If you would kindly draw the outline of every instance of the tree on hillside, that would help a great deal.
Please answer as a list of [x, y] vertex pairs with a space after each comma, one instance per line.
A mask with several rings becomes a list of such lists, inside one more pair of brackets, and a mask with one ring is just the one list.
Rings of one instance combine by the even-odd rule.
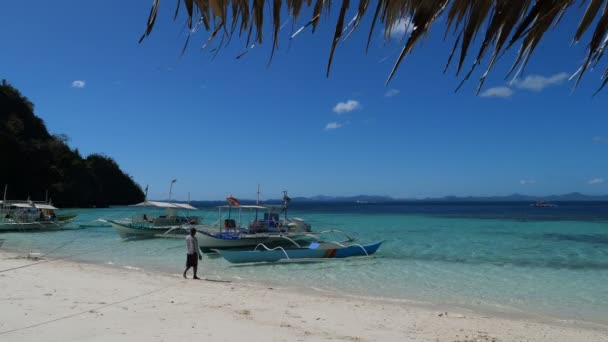
[[[478, 90], [482, 87], [486, 76], [500, 56], [517, 43], [520, 47], [508, 76], [521, 72], [547, 31], [553, 26], [559, 24], [565, 13], [573, 11], [580, 6], [587, 5], [577, 29], [573, 34], [573, 42], [577, 42], [590, 30], [587, 55], [578, 72], [577, 84], [588, 69], [598, 64], [608, 44], [608, 0], [523, 0], [361, 0], [357, 2], [348, 0], [335, 1], [325, 0], [275, 0], [271, 1], [257, 0], [182, 0], [188, 17], [187, 25], [191, 31], [201, 26], [211, 33], [209, 41], [221, 36], [220, 46], [229, 43], [234, 33], [246, 35], [247, 47], [252, 39], [256, 44], [262, 44], [264, 17], [270, 15], [272, 20], [272, 54], [276, 48], [284, 5], [295, 24], [304, 6], [312, 9], [312, 17], [301, 29], [310, 27], [314, 33], [323, 12], [329, 12], [330, 7], [337, 6], [339, 10], [327, 67], [327, 75], [329, 75], [335, 48], [343, 37], [347, 38], [360, 24], [363, 17], [371, 12], [372, 19], [367, 45], [368, 49], [374, 29], [382, 23], [387, 38], [397, 22], [407, 22], [411, 28], [409, 35], [387, 79], [387, 83], [391, 80], [405, 56], [412, 52], [416, 43], [426, 37], [432, 25], [440, 18], [446, 18], [446, 38], [453, 30], [454, 43], [452, 51], [449, 55], [446, 70], [452, 60], [456, 61], [457, 75], [461, 72], [476, 36], [484, 37], [463, 80], [467, 79], [489, 54], [486, 70], [480, 80]], [[140, 41], [150, 34], [157, 18], [160, 0], [154, 0], [145, 32]], [[608, 81], [608, 67], [602, 74], [601, 90]], [[353, 18], [347, 21], [347, 11], [352, 5], [356, 10]], [[181, 0], [177, 0], [176, 18], [181, 6]]]
[[109, 157], [95, 154], [83, 159], [77, 148], [71, 149], [67, 144], [69, 137], [64, 134], [50, 135], [43, 121], [34, 114], [32, 103], [15, 88], [3, 80], [0, 86], [0, 151], [2, 151], [2, 167], [0, 167], [0, 186], [8, 185], [9, 198], [24, 200], [28, 198], [35, 200], [44, 200], [46, 191], [57, 205], [73, 207], [104, 206], [112, 204], [130, 204], [140, 202], [145, 198], [143, 192], [130, 176], [121, 171], [117, 163]]

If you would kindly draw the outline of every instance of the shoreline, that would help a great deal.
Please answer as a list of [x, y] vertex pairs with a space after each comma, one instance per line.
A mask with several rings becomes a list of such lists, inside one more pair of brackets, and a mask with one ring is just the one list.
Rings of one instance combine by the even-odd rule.
[[[436, 310], [440, 312], [450, 311], [455, 312], [462, 311], [486, 317], [487, 316], [518, 320], [529, 320], [534, 322], [565, 326], [582, 327], [593, 329], [608, 329], [608, 322], [577, 319], [564, 316], [560, 317], [557, 313], [539, 312], [529, 311], [524, 308], [494, 304], [471, 304], [423, 300], [390, 296], [384, 297], [352, 292], [341, 292], [336, 289], [328, 288], [299, 286], [292, 284], [285, 284], [278, 282], [245, 279], [231, 275], [223, 279], [218, 274], [211, 274], [212, 277], [216, 277], [220, 279], [208, 279], [208, 281], [228, 282], [258, 288], [271, 287], [291, 293], [304, 294], [312, 296], [324, 295], [351, 300], [361, 300], [396, 305], [407, 305], [429, 310]], [[57, 261], [87, 265], [120, 271], [139, 272], [152, 275], [171, 277], [181, 277], [181, 271], [173, 273], [159, 268], [117, 264], [111, 262], [80, 260], [76, 257], [104, 251], [105, 250], [95, 250], [70, 256], [57, 256]], [[0, 261], [4, 258], [1, 254], [6, 253], [16, 256], [20, 254], [41, 254], [36, 252], [26, 252], [13, 249], [1, 248], [0, 253]], [[199, 268], [199, 273], [205, 274], [204, 261], [203, 266]], [[210, 257], [204, 255], [203, 260]], [[56, 259], [52, 257], [48, 259]]]
[[[299, 286], [295, 284], [286, 284], [269, 280], [247, 279], [230, 275], [224, 279], [236, 284], [240, 284], [255, 287], [269, 287], [279, 288], [287, 292], [311, 295], [312, 296], [325, 295], [347, 299], [361, 300], [398, 305], [409, 305], [430, 310], [438, 310], [439, 312], [450, 311], [456, 312], [461, 311], [472, 313], [483, 316], [490, 316], [508, 319], [530, 320], [535, 322], [578, 327], [600, 328], [608, 330], [608, 320], [598, 321], [571, 318], [565, 315], [560, 317], [557, 312], [533, 311], [514, 306], [500, 305], [495, 303], [471, 304], [440, 301], [434, 301], [393, 296], [380, 296], [364, 294], [362, 290], [347, 292], [333, 288], [311, 287]], [[159, 268], [127, 265], [121, 265], [105, 262], [92, 262], [81, 260], [73, 260], [73, 262], [96, 265], [103, 267], [155, 274], [173, 277], [180, 277], [182, 272], [170, 272]], [[204, 256], [201, 271], [205, 275], [204, 260], [209, 256]], [[326, 262], [342, 262], [339, 260], [333, 259]], [[216, 274], [210, 274], [214, 277], [222, 277]]]
[[[259, 283], [202, 281], [185, 280], [173, 274], [143, 270], [136, 271], [114, 266], [61, 260], [5, 272], [1, 270], [30, 264], [32, 260], [17, 258], [18, 254], [2, 250], [0, 254], [0, 289], [8, 296], [0, 299], [5, 307], [0, 314], [0, 337], [21, 341], [40, 340], [38, 334], [47, 331], [62, 336], [48, 340], [72, 340], [73, 332], [58, 329], [71, 320], [77, 320], [87, 327], [99, 331], [98, 323], [112, 336], [130, 340], [161, 340], [205, 335], [195, 326], [205, 325], [204, 332], [214, 340], [225, 340], [248, 337], [254, 341], [269, 341], [262, 334], [250, 336], [263, 331], [274, 334], [274, 340], [302, 340], [311, 341], [332, 339], [358, 341], [378, 340], [433, 341], [510, 341], [514, 340], [537, 341], [608, 341], [608, 327], [599, 324], [575, 321], [543, 320], [532, 314], [519, 314], [509, 317], [442, 305], [384, 298], [356, 296], [315, 290], [273, 286]], [[181, 326], [180, 321], [203, 315], [203, 320], [195, 319], [185, 332], [172, 326], [151, 327], [141, 321], [142, 317], [153, 319], [166, 313], [176, 317], [164, 319]], [[129, 314], [131, 306], [137, 307], [142, 316]], [[24, 330], [2, 333], [40, 323], [44, 324]], [[125, 330], [127, 334], [116, 334], [116, 329]], [[77, 326], [78, 334], [88, 334]], [[217, 315], [230, 319], [217, 321]], [[171, 305], [178, 300], [183, 306]], [[217, 325], [204, 322], [216, 321]]]

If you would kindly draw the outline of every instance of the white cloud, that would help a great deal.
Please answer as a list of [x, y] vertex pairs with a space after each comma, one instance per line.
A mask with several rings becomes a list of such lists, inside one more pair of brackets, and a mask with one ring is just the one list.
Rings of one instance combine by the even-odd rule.
[[388, 90], [387, 90], [384, 96], [387, 97], [392, 97], [398, 95], [400, 92], [400, 90], [396, 89], [390, 89]]
[[547, 77], [539, 75], [531, 75], [526, 77], [522, 80], [517, 79], [512, 81], [512, 85], [517, 88], [529, 90], [538, 92], [549, 86], [561, 84], [569, 78], [571, 75], [565, 72], [562, 72], [557, 74]]
[[536, 180], [530, 179], [523, 179], [518, 182], [522, 185], [535, 184], [536, 184]]
[[359, 109], [361, 106], [359, 102], [355, 100], [349, 100], [345, 102], [340, 102], [335, 105], [333, 109], [333, 111], [337, 113], [338, 114], [342, 114], [350, 112]]
[[566, 72], [563, 72], [547, 77], [539, 75], [530, 75], [523, 79], [516, 79], [512, 81], [505, 86], [490, 88], [480, 94], [481, 97], [495, 97], [506, 98], [510, 97], [515, 93], [514, 88], [539, 92], [548, 87], [554, 85], [558, 85], [569, 79], [570, 75]]
[[601, 184], [605, 182], [605, 179], [601, 178], [595, 178], [590, 180], [589, 179], [588, 184]]
[[84, 88], [86, 86], [86, 82], [82, 80], [76, 80], [72, 82], [71, 87], [76, 88]]
[[514, 91], [510, 88], [505, 86], [501, 86], [497, 87], [489, 88], [480, 94], [481, 97], [494, 97], [507, 98], [513, 95]]
[[597, 143], [608, 143], [608, 137], [604, 136], [597, 136], [593, 138], [593, 141]]
[[400, 19], [393, 24], [391, 28], [390, 33], [391, 38], [400, 39], [407, 35], [411, 34], [416, 28], [410, 17], [406, 17]]
[[326, 130], [332, 130], [340, 128], [344, 125], [343, 123], [335, 122], [330, 122], [326, 124], [325, 129]]

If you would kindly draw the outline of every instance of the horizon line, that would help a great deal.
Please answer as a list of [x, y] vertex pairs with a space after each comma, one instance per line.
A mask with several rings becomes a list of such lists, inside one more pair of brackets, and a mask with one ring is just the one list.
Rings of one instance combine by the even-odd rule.
[[[315, 200], [315, 198], [320, 197], [339, 200], [340, 199], [351, 199], [359, 197], [375, 197], [395, 201], [417, 201], [455, 199], [484, 199], [516, 197], [520, 196], [540, 199], [548, 197], [582, 196], [587, 197], [608, 197], [608, 194], [587, 194], [579, 192], [571, 192], [569, 193], [542, 195], [533, 195], [517, 193], [513, 193], [508, 195], [487, 195], [483, 196], [471, 195], [448, 195], [432, 197], [396, 197], [385, 195], [365, 195], [367, 194], [344, 196], [323, 195], [305, 196], [297, 196], [291, 197], [291, 200], [301, 198], [311, 200]], [[226, 199], [191, 199], [190, 202], [224, 202]], [[167, 201], [184, 202], [188, 202], [188, 200], [175, 199], [168, 200], [170, 199], [147, 199], [150, 200]], [[282, 198], [268, 198], [270, 199], [260, 200], [260, 202], [269, 201], [282, 201]], [[255, 198], [244, 198], [239, 201], [249, 201], [256, 202]]]

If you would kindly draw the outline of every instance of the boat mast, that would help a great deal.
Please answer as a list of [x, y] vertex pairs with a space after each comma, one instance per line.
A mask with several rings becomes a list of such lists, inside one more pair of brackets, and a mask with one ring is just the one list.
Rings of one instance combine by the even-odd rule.
[[288, 201], [289, 197], [287, 195], [287, 191], [283, 191], [284, 195], [283, 200], [285, 208], [284, 211], [285, 220], [287, 220], [287, 209]]
[[177, 181], [177, 179], [173, 179], [170, 184], [169, 197], [169, 202], [171, 202], [172, 188], [173, 184]]
[[[260, 189], [260, 185], [258, 182], [257, 194], [256, 205], [259, 206]], [[258, 208], [256, 208], [255, 217], [255, 221], [259, 220], [258, 219]]]
[[256, 205], [259, 205], [260, 191], [260, 185], [258, 182], [257, 194]]
[[222, 233], [223, 227], [222, 220], [222, 209], [221, 204], [218, 208], [218, 224], [220, 233]]
[[3, 197], [2, 208], [3, 210], [6, 205], [7, 195], [7, 184], [5, 184], [5, 187]]

